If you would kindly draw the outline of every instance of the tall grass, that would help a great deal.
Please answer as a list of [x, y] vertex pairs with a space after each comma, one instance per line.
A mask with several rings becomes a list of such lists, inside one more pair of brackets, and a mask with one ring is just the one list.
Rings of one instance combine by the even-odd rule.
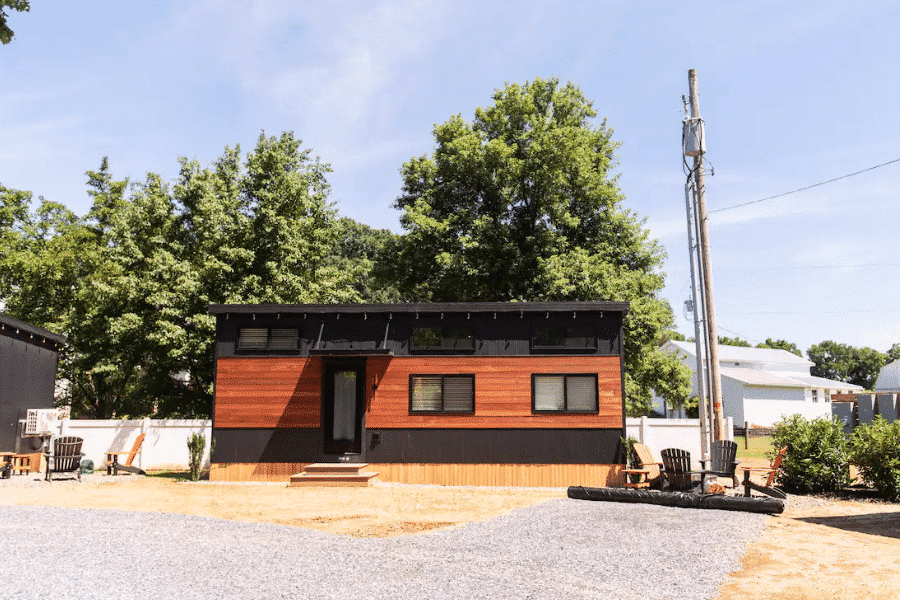
[[734, 441], [738, 444], [737, 459], [768, 459], [772, 451], [772, 436], [760, 436], [762, 437], [751, 436], [749, 440], [749, 444], [745, 443], [745, 436], [735, 436]]

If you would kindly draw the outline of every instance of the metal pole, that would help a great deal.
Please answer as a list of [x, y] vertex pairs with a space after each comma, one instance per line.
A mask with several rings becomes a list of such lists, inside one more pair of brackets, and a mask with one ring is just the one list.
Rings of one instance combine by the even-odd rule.
[[[701, 279], [703, 284], [706, 313], [707, 347], [709, 358], [708, 366], [710, 375], [710, 394], [713, 404], [714, 435], [716, 440], [724, 439], [724, 421], [722, 411], [722, 401], [721, 384], [713, 290], [711, 261], [709, 243], [708, 219], [705, 201], [705, 181], [703, 165], [703, 150], [694, 157], [694, 167], [693, 171], [696, 183], [697, 201], [697, 216], [699, 228], [700, 258]], [[696, 70], [692, 69], [689, 72], [690, 110], [692, 119], [699, 120], [699, 99], [696, 76]]]
[[[709, 390], [711, 389], [710, 378], [710, 370], [708, 367], [708, 343], [705, 316], [706, 316], [706, 303], [703, 293], [702, 272], [698, 272], [699, 289], [698, 294], [699, 303], [698, 308], [699, 312], [700, 334], [699, 338], [702, 344], [702, 355], [701, 359], [703, 366], [705, 376], [703, 381], [706, 398], [706, 404], [705, 408], [709, 419], [709, 428], [708, 434], [710, 449], [714, 440], [712, 421], [711, 417], [713, 413], [712, 400]], [[699, 240], [699, 232], [697, 212], [697, 205], [696, 190], [692, 185], [691, 189], [692, 195], [692, 222], [693, 228], [692, 232], [695, 240]], [[699, 244], [695, 243], [696, 251], [695, 259], [699, 262]]]
[[694, 216], [691, 183], [687, 182], [685, 186], [685, 195], [690, 265], [692, 300], [694, 308], [695, 354], [695, 364], [696, 385], [698, 396], [698, 408], [701, 430], [701, 455], [704, 460], [709, 460], [710, 456], [709, 424], [708, 420], [703, 361], [703, 345], [701, 341], [700, 313], [701, 307], [695, 272], [696, 253], [697, 249], [694, 242]]

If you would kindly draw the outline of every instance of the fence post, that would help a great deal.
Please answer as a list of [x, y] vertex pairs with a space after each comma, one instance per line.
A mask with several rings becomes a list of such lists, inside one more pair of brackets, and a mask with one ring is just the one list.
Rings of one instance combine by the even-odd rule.
[[640, 417], [639, 435], [639, 439], [640, 443], [644, 444], [648, 443], [646, 441], [647, 434], [648, 420], [649, 419], [645, 416]]
[[[147, 443], [147, 440], [145, 436], [144, 444], [138, 456], [139, 468], [144, 469], [143, 460], [146, 450], [150, 450], [150, 444]], [[149, 431], [152, 424], [150, 417], [146, 417], [142, 419], [141, 428], [141, 433], [143, 434], [149, 434]], [[146, 437], [150, 437], [149, 435]]]
[[745, 420], [744, 436], [745, 438], [745, 451], [749, 448], [750, 426], [749, 422]]
[[734, 421], [733, 417], [727, 417], [725, 421], [726, 439], [730, 441], [734, 441]]

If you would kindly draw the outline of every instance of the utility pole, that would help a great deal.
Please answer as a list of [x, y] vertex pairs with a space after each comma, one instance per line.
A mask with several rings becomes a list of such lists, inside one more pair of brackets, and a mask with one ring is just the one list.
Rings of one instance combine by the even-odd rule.
[[708, 405], [706, 393], [706, 384], [704, 364], [704, 347], [703, 340], [706, 332], [701, 331], [701, 319], [700, 315], [703, 310], [702, 294], [697, 285], [696, 268], [697, 247], [694, 233], [696, 220], [694, 214], [693, 186], [691, 181], [685, 183], [685, 195], [691, 280], [692, 301], [694, 320], [695, 348], [695, 373], [698, 398], [698, 411], [701, 429], [701, 459], [710, 460], [710, 431]]
[[[703, 129], [700, 117], [696, 70], [689, 69], [689, 84], [690, 119], [697, 125], [701, 142], [697, 152], [694, 156], [693, 172], [697, 202], [696, 215], [698, 221], [700, 252], [700, 266], [706, 317], [705, 321], [707, 332], [708, 371], [710, 379], [709, 390], [713, 405], [714, 439], [719, 440], [724, 438], [724, 421], [722, 411], [722, 399], [720, 369], [718, 354], [717, 329], [714, 309], [712, 275], [709, 241], [708, 219], [705, 201], [705, 180], [703, 164], [704, 146], [702, 142]], [[702, 360], [698, 355], [698, 362]]]

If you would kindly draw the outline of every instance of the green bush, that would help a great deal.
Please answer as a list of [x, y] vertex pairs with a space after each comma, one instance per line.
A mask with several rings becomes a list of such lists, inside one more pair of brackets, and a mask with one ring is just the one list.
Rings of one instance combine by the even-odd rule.
[[787, 452], [777, 481], [787, 490], [798, 493], [817, 493], [837, 491], [851, 483], [849, 467], [849, 444], [843, 432], [843, 426], [840, 420], [820, 418], [809, 421], [798, 414], [777, 423], [772, 443], [773, 453], [786, 446]]
[[900, 501], [900, 421], [890, 423], [879, 416], [869, 425], [863, 425], [856, 428], [850, 441], [851, 462], [855, 465], [866, 484], [876, 489], [879, 494], [886, 499], [896, 502]]
[[205, 436], [200, 433], [195, 433], [187, 438], [187, 443], [189, 451], [189, 457], [190, 475], [191, 481], [199, 481], [206, 442]]

